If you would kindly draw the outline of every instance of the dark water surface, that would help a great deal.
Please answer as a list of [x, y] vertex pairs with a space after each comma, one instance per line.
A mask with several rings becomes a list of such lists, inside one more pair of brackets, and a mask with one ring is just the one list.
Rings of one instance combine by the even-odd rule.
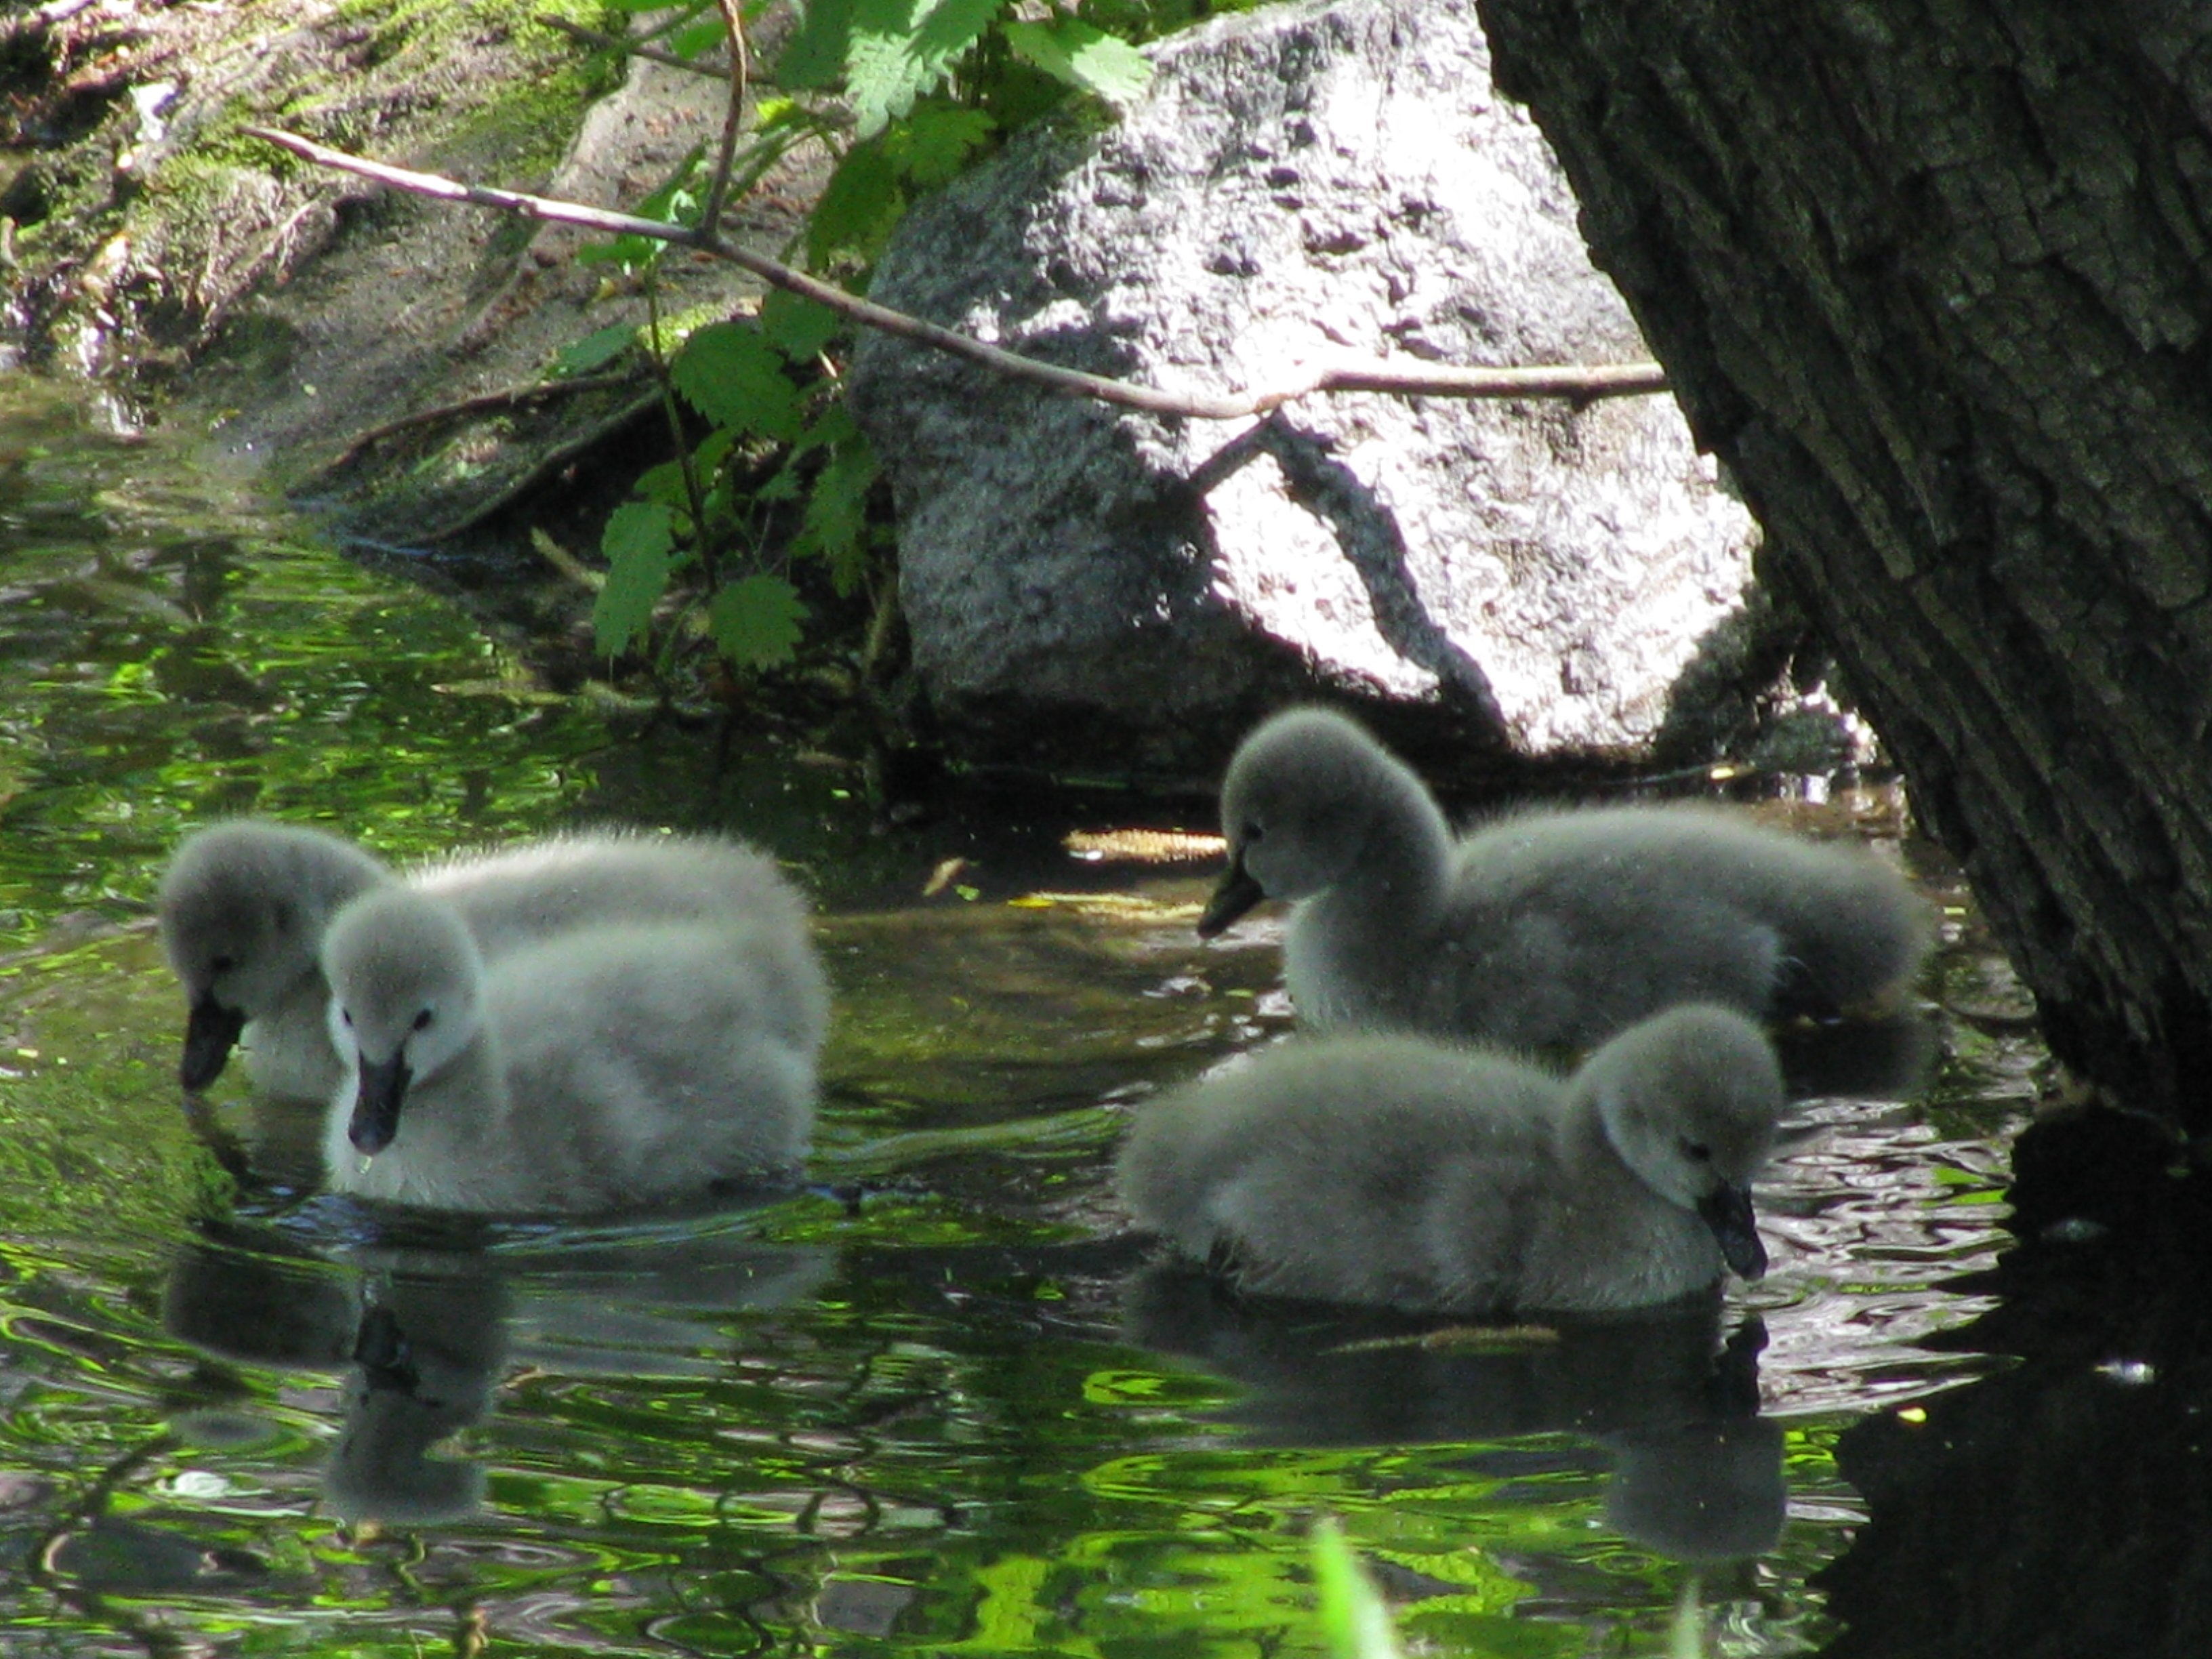
[[[692, 737], [635, 741], [586, 702], [547, 697], [458, 611], [349, 562], [292, 520], [162, 447], [100, 437], [71, 404], [15, 386], [0, 392], [0, 1653], [752, 1653], [1157, 1656], [1318, 1654], [1305, 1529], [1334, 1513], [1429, 1651], [1491, 1656], [1814, 1652], [1845, 1634], [1813, 1576], [1850, 1552], [1866, 1509], [1838, 1467], [1838, 1437], [1856, 1423], [1911, 1432], [1960, 1387], [2008, 1370], [1955, 1337], [1995, 1303], [1953, 1282], [2006, 1248], [2003, 1163], [2039, 1060], [2014, 991], [1931, 864], [1918, 866], [1952, 913], [1925, 1027], [1801, 1042], [1804, 1134], [1761, 1188], [1773, 1272], [1712, 1311], [1440, 1337], [1387, 1321], [1229, 1304], [1122, 1237], [1103, 1176], [1121, 1121], [1154, 1091], [1288, 1027], [1267, 926], [1206, 949], [1191, 934], [1202, 866], [1109, 880], [1043, 846], [1027, 866], [981, 864], [921, 900], [937, 849], [872, 833], [850, 775], [822, 758], [749, 750], [716, 781]], [[232, 1074], [196, 1127], [173, 1083], [181, 1014], [146, 910], [165, 852], [186, 824], [248, 810], [349, 829], [393, 858], [605, 817], [731, 827], [774, 845], [826, 901], [820, 936], [839, 994], [815, 1171], [823, 1189], [745, 1209], [607, 1225], [410, 1226], [315, 1192], [311, 1122], [252, 1103]], [[1891, 823], [1895, 802], [1874, 795], [1780, 812], [1826, 830]]]

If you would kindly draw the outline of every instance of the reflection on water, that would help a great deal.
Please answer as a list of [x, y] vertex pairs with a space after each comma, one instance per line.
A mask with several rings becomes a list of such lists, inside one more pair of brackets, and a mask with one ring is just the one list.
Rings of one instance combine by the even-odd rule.
[[[2012, 1385], [1990, 1328], [2005, 1152], [2038, 1057], [2006, 975], [1967, 939], [1940, 964], [1941, 1018], [1796, 1042], [1799, 1131], [1761, 1191], [1773, 1272], [1712, 1307], [1467, 1338], [1384, 1328], [1388, 1322], [1220, 1304], [1210, 1287], [1149, 1271], [1108, 1196], [1111, 1147], [1146, 1097], [1287, 1028], [1267, 929], [1200, 948], [1188, 926], [1207, 873], [1128, 876], [1121, 902], [1024, 902], [1002, 872], [920, 908], [859, 908], [888, 883], [918, 895], [935, 854], [870, 830], [840, 770], [757, 752], [717, 781], [688, 739], [641, 752], [584, 705], [542, 697], [509, 656], [440, 602], [351, 568], [283, 519], [148, 447], [97, 440], [57, 402], [0, 416], [0, 1595], [9, 1651], [390, 1652], [495, 1643], [551, 1652], [1319, 1653], [1303, 1532], [1315, 1512], [1339, 1514], [1417, 1637], [1449, 1652], [1659, 1652], [1692, 1578], [1715, 1651], [1802, 1653], [1840, 1634], [1817, 1573], [1844, 1559], [1867, 1509], [1837, 1455]], [[145, 921], [158, 861], [185, 823], [247, 809], [356, 829], [393, 857], [605, 815], [739, 829], [775, 845], [832, 904], [820, 934], [839, 997], [813, 1189], [757, 1210], [599, 1227], [505, 1224], [429, 1232], [315, 1190], [313, 1114], [256, 1103], [228, 1079], [200, 1133], [171, 1081], [180, 1011]], [[1048, 848], [1036, 888], [1097, 887]]]

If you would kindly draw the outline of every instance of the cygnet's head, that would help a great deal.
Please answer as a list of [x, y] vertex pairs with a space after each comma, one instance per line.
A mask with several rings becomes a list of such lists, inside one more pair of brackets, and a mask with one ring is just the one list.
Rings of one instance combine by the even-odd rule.
[[1778, 1065], [1765, 1036], [1755, 1024], [1731, 1010], [1711, 1005], [1682, 1005], [1639, 1024], [1607, 1042], [1587, 1060], [1575, 1080], [1596, 1102], [1608, 1139], [1633, 1172], [1662, 1198], [1695, 1212], [1711, 1227], [1729, 1266], [1747, 1279], [1759, 1277], [1767, 1263], [1757, 1231], [1748, 1188], [1770, 1155], [1784, 1096]]
[[378, 879], [381, 870], [368, 856], [334, 836], [303, 828], [244, 820], [213, 825], [192, 833], [180, 845], [165, 873], [158, 897], [159, 927], [166, 956], [185, 990], [190, 1013], [179, 1079], [186, 1089], [204, 1089], [219, 1076], [246, 1023], [273, 1008], [299, 981], [316, 971], [319, 930], [330, 903]]
[[1200, 936], [1211, 939], [1266, 897], [1295, 901], [1321, 894], [1342, 881], [1371, 850], [1379, 828], [1415, 819], [1427, 837], [1441, 842], [1447, 834], [1441, 814], [1418, 776], [1352, 719], [1324, 708], [1298, 708], [1274, 715], [1247, 737], [1231, 763], [1220, 792], [1221, 820], [1231, 862], [1199, 925]]
[[483, 964], [477, 949], [455, 912], [447, 903], [410, 890], [394, 886], [362, 897], [340, 913], [324, 941], [320, 963], [331, 989], [329, 1029], [338, 1050], [358, 1060], [358, 1090], [348, 1133], [354, 1147], [372, 1156], [392, 1144], [410, 1083], [432, 1077], [466, 1047], [478, 1030]]

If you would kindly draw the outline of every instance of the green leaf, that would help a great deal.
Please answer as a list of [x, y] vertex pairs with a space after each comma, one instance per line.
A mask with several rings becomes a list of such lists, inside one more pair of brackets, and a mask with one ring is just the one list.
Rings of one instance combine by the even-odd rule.
[[786, 441], [797, 436], [801, 425], [798, 389], [785, 373], [783, 358], [756, 328], [727, 322], [709, 325], [692, 333], [670, 367], [676, 389], [706, 418], [718, 424]]
[[844, 256], [870, 263], [879, 252], [905, 210], [906, 201], [896, 172], [880, 143], [858, 144], [847, 152], [826, 185], [807, 225], [806, 240], [810, 258], [820, 268]]
[[1126, 103], [1142, 93], [1152, 79], [1152, 64], [1133, 46], [1079, 20], [1063, 19], [1051, 26], [1024, 22], [1008, 22], [1002, 31], [1014, 55], [1054, 78], [1115, 103]]
[[878, 474], [878, 463], [865, 440], [857, 436], [840, 447], [817, 477], [793, 545], [794, 552], [821, 556], [828, 565], [834, 586], [842, 596], [853, 592], [866, 573], [868, 550], [867, 495]]
[[892, 135], [890, 148], [892, 161], [899, 171], [921, 186], [934, 187], [959, 174], [975, 152], [994, 136], [998, 124], [987, 112], [940, 102], [916, 103], [902, 129]]
[[854, 21], [855, 0], [796, 0], [793, 9], [799, 13], [799, 24], [772, 64], [771, 76], [776, 84], [784, 89], [824, 88], [834, 85], [844, 72]]
[[657, 502], [628, 502], [616, 508], [610, 517], [600, 544], [611, 568], [593, 605], [594, 642], [601, 655], [619, 655], [646, 628], [674, 569], [672, 520], [667, 507]]
[[855, 137], [864, 140], [881, 131], [890, 119], [905, 116], [917, 97], [941, 84], [953, 60], [967, 50], [1003, 8], [1007, 0], [858, 0], [847, 55], [846, 97], [855, 118]]
[[805, 609], [791, 583], [780, 576], [756, 573], [723, 587], [716, 593], [709, 612], [708, 630], [718, 648], [732, 665], [740, 667], [771, 666], [789, 661], [800, 636]]
[[669, 37], [666, 49], [688, 61], [703, 57], [726, 40], [727, 32], [719, 15], [702, 18], [679, 29]]
[[758, 323], [763, 334], [793, 362], [807, 362], [815, 357], [842, 328], [842, 319], [826, 306], [781, 289], [768, 294], [761, 307]]
[[1334, 1519], [1325, 1517], [1316, 1523], [1310, 1538], [1323, 1630], [1335, 1659], [1401, 1659], [1401, 1652], [1393, 1630], [1388, 1607], [1372, 1585]]
[[561, 374], [572, 375], [587, 374], [623, 356], [636, 343], [638, 331], [634, 325], [626, 323], [605, 327], [559, 349], [555, 355], [555, 367]]
[[660, 503], [669, 508], [672, 531], [678, 517], [689, 507], [688, 495], [681, 464], [673, 460], [659, 464], [645, 471], [633, 482], [632, 493], [649, 501]]

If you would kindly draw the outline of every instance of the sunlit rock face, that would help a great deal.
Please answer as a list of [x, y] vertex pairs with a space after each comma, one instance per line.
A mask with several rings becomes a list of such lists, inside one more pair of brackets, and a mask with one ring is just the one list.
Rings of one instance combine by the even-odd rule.
[[[1734, 607], [1747, 579], [1753, 526], [1698, 455], [1671, 398], [1508, 402], [1333, 395], [1299, 401], [1267, 423], [1159, 419], [1051, 393], [885, 337], [870, 338], [855, 363], [854, 402], [897, 492], [903, 597], [918, 669], [951, 737], [973, 754], [1016, 759], [1097, 758], [1103, 740], [1134, 764], [1209, 764], [1255, 713], [1316, 690], [1431, 709], [1439, 729], [1506, 757], [1642, 752], [1698, 638]], [[1116, 125], [1032, 135], [912, 215], [874, 280], [873, 297], [1045, 360], [1170, 388], [1222, 393], [1281, 380], [1304, 360], [1334, 351], [1453, 364], [1605, 363], [1649, 356], [1617, 293], [1585, 258], [1569, 191], [1537, 131], [1492, 90], [1487, 49], [1465, 0], [1342, 0], [1230, 17], [1161, 46], [1152, 88]]]

